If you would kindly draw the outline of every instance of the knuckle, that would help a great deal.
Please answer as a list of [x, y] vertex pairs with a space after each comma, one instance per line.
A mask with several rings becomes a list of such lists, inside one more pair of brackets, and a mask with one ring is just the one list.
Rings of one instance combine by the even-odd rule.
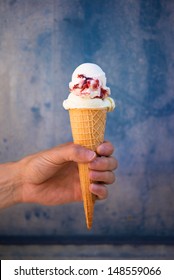
[[71, 158], [70, 160], [74, 160], [81, 157], [82, 153], [82, 149], [81, 149], [80, 145], [76, 144], [72, 144], [74, 143], [70, 144], [71, 154], [70, 152]]

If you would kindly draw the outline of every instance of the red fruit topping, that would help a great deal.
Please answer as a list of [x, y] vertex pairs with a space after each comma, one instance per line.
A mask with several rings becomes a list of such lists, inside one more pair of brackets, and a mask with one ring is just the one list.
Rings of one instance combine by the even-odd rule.
[[89, 86], [89, 83], [85, 82], [84, 83], [82, 86], [81, 91], [85, 91], [84, 90], [89, 88], [90, 84]]
[[87, 78], [82, 74], [78, 74], [77, 77], [78, 78]]
[[95, 82], [92, 84], [92, 86], [93, 90], [97, 90], [99, 87], [99, 80], [97, 79], [93, 81]]
[[79, 85], [77, 84], [76, 83], [73, 87], [73, 89], [75, 89], [79, 88]]
[[103, 99], [108, 95], [107, 90], [106, 90], [102, 88], [101, 89], [101, 98]]
[[[70, 88], [70, 92], [74, 90], [75, 91], [77, 95], [84, 95], [84, 96], [89, 94], [88, 88], [89, 90], [90, 86], [93, 91], [98, 90], [100, 88], [100, 84], [99, 79], [94, 79], [90, 77], [86, 77], [82, 74], [78, 74], [77, 77], [77, 78], [82, 79], [79, 82], [79, 84], [75, 84], [71, 90]], [[92, 98], [98, 98], [103, 99], [108, 96], [108, 90], [104, 89], [101, 86], [100, 95], [101, 96], [96, 96]]]

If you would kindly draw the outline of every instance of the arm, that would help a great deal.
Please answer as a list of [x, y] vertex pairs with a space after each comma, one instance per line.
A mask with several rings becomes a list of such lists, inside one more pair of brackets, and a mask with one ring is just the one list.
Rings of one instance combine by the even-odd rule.
[[18, 163], [14, 162], [15, 163], [11, 163], [1, 164], [0, 167], [0, 208], [5, 208], [11, 206], [20, 202], [21, 200], [21, 181]]
[[115, 178], [113, 171], [117, 166], [117, 162], [115, 158], [111, 156], [113, 152], [113, 147], [111, 143], [106, 142], [98, 146], [97, 153], [101, 157], [97, 157], [96, 153], [86, 149], [78, 145], [71, 143], [64, 144], [45, 151], [40, 152], [26, 157], [17, 162], [4, 164], [0, 165], [0, 208], [8, 207], [18, 203], [38, 203], [44, 205], [57, 205], [82, 200], [78, 169], [77, 163], [84, 162], [88, 164], [90, 172], [89, 173], [90, 178], [93, 182], [90, 186], [90, 191], [99, 197], [99, 199], [103, 199], [107, 197], [107, 189], [105, 184], [111, 184], [114, 182]]

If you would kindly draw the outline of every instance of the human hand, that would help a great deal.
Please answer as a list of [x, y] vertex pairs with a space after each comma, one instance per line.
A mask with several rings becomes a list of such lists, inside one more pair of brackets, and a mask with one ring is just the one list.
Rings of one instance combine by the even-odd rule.
[[103, 199], [107, 197], [108, 191], [105, 184], [111, 184], [115, 181], [115, 177], [113, 170], [117, 168], [117, 160], [112, 155], [114, 148], [110, 142], [105, 142], [97, 147], [97, 154], [78, 145], [71, 143], [64, 144], [57, 147], [28, 156], [18, 162], [21, 172], [22, 189], [21, 198], [22, 202], [40, 203], [46, 205], [54, 205], [67, 203], [82, 200], [82, 196], [80, 186], [78, 167], [77, 163], [88, 163], [90, 172], [89, 173], [90, 179], [94, 182], [90, 186], [90, 191], [96, 195], [99, 199]]

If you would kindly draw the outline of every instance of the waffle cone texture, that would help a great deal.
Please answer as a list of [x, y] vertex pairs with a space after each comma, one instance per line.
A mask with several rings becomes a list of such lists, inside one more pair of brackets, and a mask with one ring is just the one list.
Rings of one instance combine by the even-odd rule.
[[[97, 109], [70, 109], [69, 111], [71, 127], [73, 139], [74, 143], [78, 144], [87, 148], [91, 150], [96, 151], [97, 146], [104, 142], [104, 135], [106, 122], [106, 118], [107, 108]], [[80, 182], [81, 186], [83, 201], [87, 228], [91, 230], [93, 220], [95, 197], [89, 190], [89, 186], [91, 182], [89, 178], [89, 173], [88, 164], [82, 163], [78, 163]]]

